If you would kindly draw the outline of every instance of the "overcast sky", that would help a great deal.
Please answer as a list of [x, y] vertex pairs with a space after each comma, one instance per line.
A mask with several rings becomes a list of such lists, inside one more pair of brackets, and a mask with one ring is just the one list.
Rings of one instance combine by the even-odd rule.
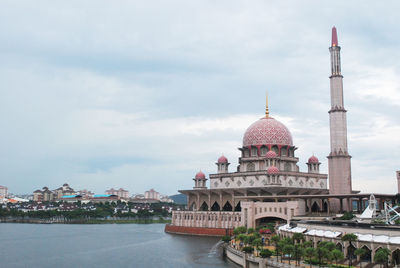
[[12, 193], [30, 193], [44, 186], [54, 189], [67, 182], [76, 190], [85, 188], [101, 194], [108, 187], [123, 187], [133, 193], [140, 193], [151, 188], [165, 194], [174, 194], [179, 190], [193, 187], [192, 178], [199, 169], [208, 174], [216, 172], [216, 160], [222, 153], [229, 158], [231, 171], [235, 170], [243, 135], [247, 127], [263, 115], [266, 89], [269, 94], [271, 115], [285, 124], [291, 131], [302, 171], [307, 171], [305, 163], [313, 153], [322, 161], [322, 172], [327, 172], [327, 156], [329, 152], [329, 77], [330, 73], [329, 52], [332, 25], [337, 27], [339, 44], [342, 48], [342, 68], [348, 123], [349, 152], [352, 156], [353, 188], [365, 192], [393, 193], [398, 190], [394, 172], [400, 169], [400, 68], [399, 1], [157, 1], [3, 1], [0, 6], [0, 185], [6, 185]]

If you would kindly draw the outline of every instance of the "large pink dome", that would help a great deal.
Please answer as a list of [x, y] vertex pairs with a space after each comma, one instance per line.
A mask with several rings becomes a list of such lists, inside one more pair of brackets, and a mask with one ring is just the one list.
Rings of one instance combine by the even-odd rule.
[[247, 147], [253, 145], [255, 146], [260, 145], [282, 145], [293, 146], [292, 136], [288, 128], [280, 122], [270, 117], [266, 118], [262, 118], [251, 125], [246, 131], [243, 138], [243, 147]]

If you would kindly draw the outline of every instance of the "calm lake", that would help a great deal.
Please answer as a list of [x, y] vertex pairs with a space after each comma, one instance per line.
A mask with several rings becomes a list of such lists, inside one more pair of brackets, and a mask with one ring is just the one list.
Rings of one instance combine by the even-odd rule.
[[172, 235], [164, 233], [164, 224], [103, 224], [85, 225], [43, 224], [0, 224], [0, 267], [128, 267], [238, 267], [222, 259], [220, 250], [215, 249], [219, 239], [188, 236]]

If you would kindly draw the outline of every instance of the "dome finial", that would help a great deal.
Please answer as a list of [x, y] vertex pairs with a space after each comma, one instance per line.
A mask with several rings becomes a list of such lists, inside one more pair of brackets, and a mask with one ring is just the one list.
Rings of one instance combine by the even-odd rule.
[[266, 118], [269, 118], [269, 114], [268, 99], [268, 93], [266, 90], [266, 111], [265, 112]]

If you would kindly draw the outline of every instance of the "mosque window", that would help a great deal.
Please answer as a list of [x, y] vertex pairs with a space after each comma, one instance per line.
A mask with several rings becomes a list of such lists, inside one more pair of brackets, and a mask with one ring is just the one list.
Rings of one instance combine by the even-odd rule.
[[272, 152], [273, 151], [278, 155], [279, 155], [279, 151], [277, 146], [273, 146], [272, 148]]
[[253, 148], [255, 147], [251, 148], [251, 156], [257, 156], [257, 148]]
[[261, 155], [264, 156], [265, 156], [268, 150], [267, 151], [267, 147], [261, 147]]
[[283, 156], [287, 156], [287, 149], [285, 148], [281, 148], [281, 155]]
[[279, 213], [282, 213], [282, 208], [279, 208]]
[[291, 171], [291, 164], [287, 162], [287, 163], [284, 164], [284, 170], [287, 171]]
[[249, 157], [249, 150], [248, 149], [244, 149], [244, 157]]
[[255, 164], [254, 163], [251, 163], [247, 164], [247, 171], [255, 171]]

